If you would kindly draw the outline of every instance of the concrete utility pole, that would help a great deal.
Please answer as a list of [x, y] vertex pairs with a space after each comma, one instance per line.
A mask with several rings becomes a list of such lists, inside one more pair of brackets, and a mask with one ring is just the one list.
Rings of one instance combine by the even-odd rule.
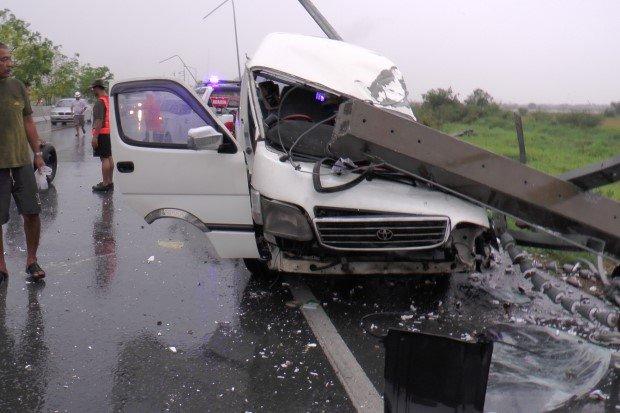
[[298, 0], [299, 2], [318, 25], [329, 39], [342, 41], [342, 38], [331, 25], [312, 2], [311, 0]]
[[233, 0], [225, 0], [216, 7], [203, 17], [203, 21], [204, 20], [225, 4], [229, 1], [231, 1], [232, 5], [233, 17], [234, 29], [234, 33], [236, 49], [236, 57], [237, 61], [238, 77], [240, 82], [241, 78], [240, 59], [239, 56], [238, 33], [237, 28], [236, 13], [234, 0]]

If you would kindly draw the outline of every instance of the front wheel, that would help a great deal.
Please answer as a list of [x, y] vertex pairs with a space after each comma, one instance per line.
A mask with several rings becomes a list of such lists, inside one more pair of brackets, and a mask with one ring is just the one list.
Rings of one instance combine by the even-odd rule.
[[52, 169], [52, 173], [46, 177], [50, 184], [54, 179], [57, 171], [57, 166], [58, 166], [56, 150], [52, 145], [48, 144], [44, 144], [41, 148], [42, 156], [45, 163], [48, 166]]
[[53, 121], [51, 121], [51, 125], [54, 126], [58, 125], [57, 124], [57, 122]]
[[244, 258], [243, 261], [246, 267], [251, 274], [253, 279], [265, 279], [270, 277], [274, 274], [268, 267], [267, 262], [257, 259], [252, 259]]

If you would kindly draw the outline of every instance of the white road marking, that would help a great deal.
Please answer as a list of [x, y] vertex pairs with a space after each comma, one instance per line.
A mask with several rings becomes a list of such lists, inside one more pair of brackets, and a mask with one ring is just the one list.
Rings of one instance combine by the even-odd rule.
[[305, 303], [318, 301], [305, 284], [299, 280], [289, 277], [288, 282], [295, 300], [301, 303], [301, 310], [342, 385], [347, 393], [351, 401], [358, 412], [382, 412], [384, 408], [382, 398], [359, 364], [325, 312], [320, 305], [302, 307]]

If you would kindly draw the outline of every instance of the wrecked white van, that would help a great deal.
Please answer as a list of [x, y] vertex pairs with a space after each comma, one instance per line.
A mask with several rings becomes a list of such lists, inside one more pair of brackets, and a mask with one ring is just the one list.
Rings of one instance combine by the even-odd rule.
[[170, 79], [146, 79], [116, 82], [111, 88], [113, 149], [118, 171], [116, 181], [127, 202], [151, 223], [160, 218], [181, 218], [203, 231], [221, 258], [242, 258], [254, 275], [270, 271], [313, 274], [399, 274], [422, 273], [444, 274], [469, 269], [489, 255], [486, 237], [490, 224], [485, 209], [437, 190], [396, 170], [330, 153], [330, 142], [339, 105], [347, 100], [358, 99], [414, 119], [406, 86], [399, 70], [390, 60], [373, 52], [340, 41], [308, 36], [275, 33], [266, 37], [244, 70], [235, 138], [192, 90]]

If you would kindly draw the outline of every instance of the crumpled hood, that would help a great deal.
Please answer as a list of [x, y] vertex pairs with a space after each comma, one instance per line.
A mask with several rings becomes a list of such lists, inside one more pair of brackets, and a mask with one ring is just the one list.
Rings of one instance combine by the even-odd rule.
[[[424, 215], [437, 215], [450, 217], [452, 228], [463, 221], [489, 228], [488, 218], [485, 209], [456, 197], [431, 189], [378, 179], [364, 181], [352, 188], [333, 193], [320, 193], [315, 191], [312, 181], [312, 164], [302, 163], [302, 169], [297, 171], [287, 162], [280, 162], [278, 153], [269, 149], [262, 142], [257, 146], [252, 173], [252, 187], [268, 198], [295, 204], [305, 209], [311, 218], [314, 218], [314, 210], [316, 206]], [[343, 176], [329, 175], [330, 169], [324, 167], [322, 179], [323, 186], [337, 186], [349, 181], [358, 175], [347, 175]]]

